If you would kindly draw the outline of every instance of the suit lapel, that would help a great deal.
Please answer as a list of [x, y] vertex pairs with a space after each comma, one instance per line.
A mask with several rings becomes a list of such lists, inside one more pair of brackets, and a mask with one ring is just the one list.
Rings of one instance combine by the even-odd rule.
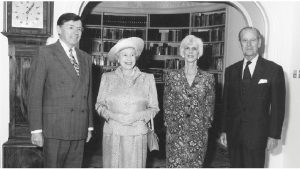
[[257, 84], [260, 78], [261, 79], [263, 77], [264, 67], [264, 61], [262, 57], [260, 55], [259, 57], [256, 64], [254, 72], [252, 78], [253, 83], [256, 83]]
[[54, 53], [55, 51], [55, 56], [56, 56], [63, 66], [74, 80], [78, 80], [78, 77], [75, 70], [66, 53], [61, 45], [59, 41], [58, 40], [55, 44], [56, 51], [55, 49]]
[[[241, 61], [237, 64], [236, 71], [237, 73], [235, 74], [239, 77], [234, 78], [238, 80], [237, 86], [239, 94], [239, 97], [241, 98], [242, 96], [242, 88], [241, 90], [242, 86], [242, 82], [243, 66], [243, 60]], [[241, 107], [242, 105], [241, 99], [238, 99], [240, 100], [238, 101], [240, 105]]]

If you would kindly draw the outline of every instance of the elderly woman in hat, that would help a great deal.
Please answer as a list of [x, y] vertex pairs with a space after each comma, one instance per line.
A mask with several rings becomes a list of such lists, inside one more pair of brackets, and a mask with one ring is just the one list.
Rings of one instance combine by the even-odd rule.
[[117, 60], [120, 66], [115, 71], [102, 74], [100, 87], [96, 104], [96, 109], [98, 112], [105, 120], [103, 132], [103, 168], [116, 168], [120, 167], [124, 168], [139, 168], [146, 167], [147, 145], [147, 133], [148, 129], [146, 123], [159, 112], [157, 96], [157, 92], [154, 77], [153, 75], [141, 72], [138, 67], [135, 66], [137, 58], [140, 56], [144, 46], [144, 42], [142, 39], [135, 37], [128, 38], [119, 40], [116, 45], [112, 47], [108, 54], [108, 59], [113, 60]]
[[185, 59], [185, 66], [181, 69], [170, 72], [166, 77], [164, 92], [164, 112], [165, 124], [167, 128], [166, 147], [166, 159], [167, 167], [176, 168], [198, 168], [203, 167], [203, 164], [207, 148], [208, 134], [208, 130], [211, 126], [211, 123], [213, 119], [215, 96], [215, 87], [214, 76], [198, 68], [197, 63], [198, 59], [203, 55], [203, 43], [201, 39], [192, 35], [187, 35], [182, 41], [180, 47], [180, 55]]

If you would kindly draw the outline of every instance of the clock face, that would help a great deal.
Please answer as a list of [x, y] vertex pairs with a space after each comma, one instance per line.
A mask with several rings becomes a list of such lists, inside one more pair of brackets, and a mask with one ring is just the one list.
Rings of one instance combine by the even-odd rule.
[[43, 2], [41, 1], [12, 1], [12, 27], [32, 28], [43, 28]]

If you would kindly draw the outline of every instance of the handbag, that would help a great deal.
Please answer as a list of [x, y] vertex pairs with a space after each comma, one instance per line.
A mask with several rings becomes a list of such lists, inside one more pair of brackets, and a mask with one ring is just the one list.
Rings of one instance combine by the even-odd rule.
[[147, 141], [148, 147], [150, 152], [154, 150], [159, 150], [159, 143], [158, 145], [159, 140], [157, 135], [154, 130], [154, 124], [152, 114], [151, 116], [150, 125], [148, 122], [148, 126]]

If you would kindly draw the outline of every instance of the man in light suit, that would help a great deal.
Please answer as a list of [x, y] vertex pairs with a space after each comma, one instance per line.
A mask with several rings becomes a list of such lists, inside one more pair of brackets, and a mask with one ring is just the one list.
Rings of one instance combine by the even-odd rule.
[[90, 140], [93, 128], [91, 90], [92, 81], [91, 80], [91, 68], [92, 64], [90, 56], [76, 47], [81, 37], [83, 28], [80, 16], [72, 13], [65, 13], [58, 18], [57, 25], [57, 29], [59, 36], [59, 40], [54, 44], [41, 47], [37, 57], [33, 58], [30, 70], [29, 91], [28, 97], [29, 119], [31, 134], [31, 139], [32, 143], [43, 148], [44, 154], [44, 167], [50, 168], [54, 167], [81, 168], [85, 142]]
[[260, 33], [256, 28], [250, 27], [244, 27], [239, 34], [239, 39], [244, 56], [244, 59], [230, 66], [225, 71], [224, 98], [224, 108], [222, 122], [222, 132], [220, 138], [221, 145], [228, 146], [231, 167], [245, 168], [252, 168], [256, 167], [263, 168], [265, 160], [265, 150], [271, 150], [276, 147], [278, 139], [281, 139], [281, 134], [285, 111], [285, 84], [284, 75], [282, 67], [275, 63], [260, 57], [258, 51], [261, 46], [262, 38]]

